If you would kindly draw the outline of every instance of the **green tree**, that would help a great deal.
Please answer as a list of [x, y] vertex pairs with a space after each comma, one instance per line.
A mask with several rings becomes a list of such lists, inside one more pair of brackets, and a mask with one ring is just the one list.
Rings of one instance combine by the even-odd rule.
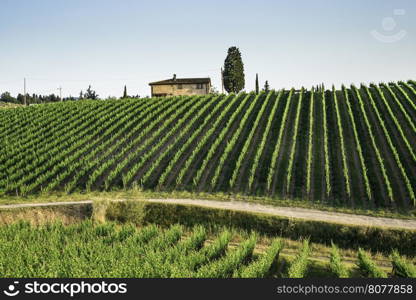
[[98, 99], [98, 94], [93, 90], [92, 89], [90, 84], [88, 88], [85, 93], [84, 96], [86, 99], [90, 99], [94, 100]]
[[19, 93], [17, 96], [17, 102], [20, 104], [24, 104], [24, 95], [23, 95]]
[[264, 85], [264, 89], [262, 89], [266, 92], [269, 92], [270, 91], [270, 87], [268, 81], [266, 80]]
[[259, 92], [259, 86], [258, 75], [256, 72], [256, 77], [255, 86], [256, 94], [260, 93]]
[[12, 97], [10, 93], [6, 91], [7, 92], [2, 93], [0, 97], [0, 100], [4, 102], [15, 103], [17, 102], [16, 98]]
[[230, 93], [231, 92], [238, 93], [244, 88], [245, 84], [244, 67], [241, 56], [240, 50], [236, 47], [231, 47], [228, 49], [228, 53], [224, 63], [224, 70], [223, 74], [224, 86], [225, 90]]
[[123, 97], [121, 98], [127, 98], [128, 97], [127, 93], [127, 89], [125, 84], [124, 88]]

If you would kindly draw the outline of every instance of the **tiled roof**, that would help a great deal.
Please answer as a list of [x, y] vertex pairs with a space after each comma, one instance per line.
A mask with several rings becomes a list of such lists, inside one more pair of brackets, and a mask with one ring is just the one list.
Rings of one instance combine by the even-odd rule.
[[149, 83], [149, 85], [163, 85], [182, 84], [198, 84], [209, 83], [211, 82], [210, 78], [177, 78], [175, 79], [171, 78], [171, 79], [154, 82]]

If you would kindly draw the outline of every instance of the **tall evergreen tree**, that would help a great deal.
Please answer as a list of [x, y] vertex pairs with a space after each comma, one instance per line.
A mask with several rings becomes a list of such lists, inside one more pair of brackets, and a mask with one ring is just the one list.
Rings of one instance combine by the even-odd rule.
[[245, 84], [244, 67], [239, 49], [236, 47], [231, 47], [228, 49], [228, 53], [224, 63], [224, 70], [223, 74], [224, 86], [225, 90], [230, 93], [231, 92], [238, 93], [244, 88]]
[[127, 98], [128, 97], [127, 92], [126, 84], [124, 87], [123, 98]]
[[269, 92], [270, 91], [270, 87], [268, 82], [266, 79], [264, 86], [264, 90], [265, 92]]
[[255, 86], [256, 94], [260, 93], [259, 92], [259, 86], [258, 75], [256, 72], [256, 77]]

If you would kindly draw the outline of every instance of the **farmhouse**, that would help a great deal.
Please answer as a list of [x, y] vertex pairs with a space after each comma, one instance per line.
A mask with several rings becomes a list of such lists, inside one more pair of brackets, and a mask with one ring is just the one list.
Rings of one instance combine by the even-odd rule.
[[151, 87], [151, 93], [152, 97], [157, 97], [181, 95], [200, 95], [209, 94], [211, 87], [211, 82], [210, 78], [177, 78], [175, 73], [172, 78], [165, 80], [154, 82], [148, 83]]

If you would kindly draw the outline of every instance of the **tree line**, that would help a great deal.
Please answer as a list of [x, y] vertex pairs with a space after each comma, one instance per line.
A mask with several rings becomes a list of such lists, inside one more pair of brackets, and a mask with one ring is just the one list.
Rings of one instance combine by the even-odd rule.
[[[27, 93], [26, 96], [26, 101], [24, 94], [19, 93], [15, 98], [9, 93], [11, 92], [6, 91], [0, 94], [0, 101], [8, 103], [21, 104], [29, 104], [37, 104], [54, 102], [67, 101], [90, 100], [102, 100], [99, 96], [96, 91], [92, 89], [91, 84], [84, 93], [82, 89], [77, 97], [72, 96], [64, 97], [60, 98], [60, 96], [53, 93], [46, 95], [37, 94], [35, 93], [31, 94]], [[131, 96], [127, 94], [127, 87], [124, 85], [123, 96], [118, 99], [131, 98], [140, 98], [140, 95]], [[111, 99], [115, 99], [115, 97], [111, 97]]]

